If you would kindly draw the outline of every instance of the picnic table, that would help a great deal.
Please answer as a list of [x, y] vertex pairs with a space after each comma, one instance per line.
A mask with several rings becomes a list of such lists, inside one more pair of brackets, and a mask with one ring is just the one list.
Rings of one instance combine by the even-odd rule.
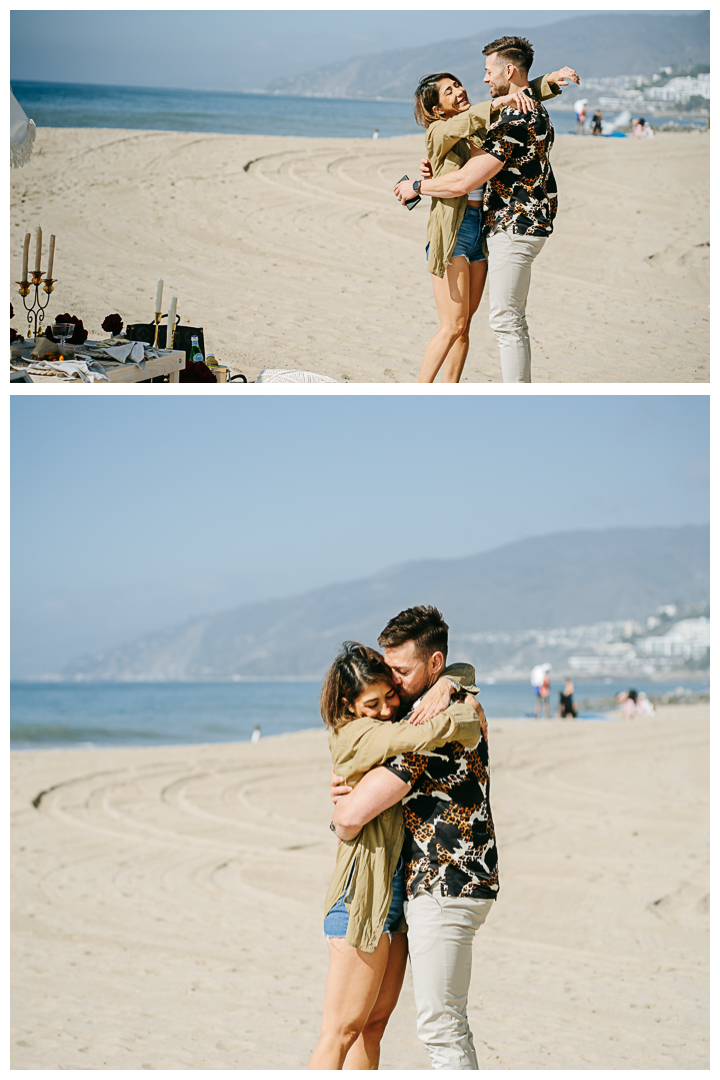
[[[110, 363], [106, 366], [103, 362], [99, 361], [111, 383], [134, 383], [141, 382], [167, 374], [169, 382], [179, 382], [179, 372], [186, 367], [186, 355], [184, 351], [170, 350], [158, 350], [158, 358], [145, 360], [145, 371], [134, 363], [114, 365]], [[75, 378], [71, 379], [55, 374], [41, 374], [27, 373], [27, 381], [43, 384], [51, 384], [64, 383], [72, 385], [80, 384], [81, 380]], [[104, 385], [102, 382], [93, 385]], [[95, 344], [90, 341], [86, 344]]]

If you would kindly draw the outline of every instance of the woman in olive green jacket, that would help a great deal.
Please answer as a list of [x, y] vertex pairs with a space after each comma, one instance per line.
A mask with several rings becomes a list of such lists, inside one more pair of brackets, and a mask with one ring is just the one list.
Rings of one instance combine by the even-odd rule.
[[[427, 231], [427, 269], [433, 276], [433, 290], [441, 327], [427, 345], [423, 358], [419, 382], [432, 382], [444, 364], [444, 382], [459, 382], [468, 352], [470, 324], [482, 297], [487, 269], [481, 236], [483, 188], [457, 198], [441, 199], [433, 197]], [[489, 127], [507, 104], [525, 112], [535, 108], [535, 99], [521, 92], [496, 98], [471, 106], [464, 88], [454, 76], [446, 72], [425, 77], [418, 86], [415, 97], [415, 118], [419, 125], [426, 128], [426, 151], [433, 175], [438, 176], [461, 168], [471, 158], [471, 147], [482, 149]], [[571, 69], [565, 68], [534, 80], [529, 84], [537, 99], [546, 100], [561, 93], [560, 87], [576, 74]]]
[[[321, 1035], [310, 1062], [309, 1069], [378, 1069], [381, 1035], [396, 1004], [403, 981], [407, 951], [403, 904], [405, 893], [401, 853], [404, 832], [402, 807], [398, 802], [367, 823], [352, 840], [338, 842], [336, 865], [326, 897], [324, 926], [329, 955]], [[321, 713], [327, 727], [334, 770], [353, 788], [369, 769], [403, 752], [425, 753], [452, 740], [473, 748], [481, 738], [481, 724], [475, 708], [469, 703], [452, 704], [423, 724], [393, 723], [400, 704], [390, 669], [376, 650], [348, 641], [326, 676], [321, 697]], [[473, 689], [474, 670], [468, 665], [453, 665], [445, 671], [452, 679]]]

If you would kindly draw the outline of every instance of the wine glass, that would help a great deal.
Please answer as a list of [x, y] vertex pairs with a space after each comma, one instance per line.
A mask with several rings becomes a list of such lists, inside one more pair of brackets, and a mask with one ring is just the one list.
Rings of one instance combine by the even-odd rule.
[[67, 340], [72, 337], [75, 330], [75, 323], [55, 323], [52, 327], [53, 336], [57, 341], [58, 339], [62, 349], [64, 349]]

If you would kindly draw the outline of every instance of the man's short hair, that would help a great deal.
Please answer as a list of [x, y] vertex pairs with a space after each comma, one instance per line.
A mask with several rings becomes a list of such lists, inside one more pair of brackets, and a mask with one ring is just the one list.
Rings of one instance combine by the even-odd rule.
[[534, 48], [526, 38], [517, 36], [503, 36], [490, 43], [483, 49], [482, 54], [486, 56], [496, 53], [505, 64], [509, 63], [526, 72], [530, 70], [534, 57]]
[[416, 655], [425, 662], [435, 652], [440, 650], [446, 662], [448, 649], [448, 627], [438, 609], [433, 606], [416, 606], [405, 610], [389, 621], [377, 640], [379, 645], [383, 648], [400, 646], [409, 641], [414, 641]]

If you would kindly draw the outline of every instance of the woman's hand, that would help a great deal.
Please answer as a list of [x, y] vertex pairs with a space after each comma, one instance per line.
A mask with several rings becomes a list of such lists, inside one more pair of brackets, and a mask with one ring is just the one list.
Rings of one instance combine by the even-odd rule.
[[450, 703], [454, 688], [447, 678], [441, 676], [437, 681], [422, 697], [412, 712], [405, 718], [408, 723], [415, 725], [422, 725], [446, 709]]
[[492, 99], [492, 108], [502, 108], [509, 106], [520, 112], [528, 112], [537, 108], [538, 103], [534, 98], [522, 91]]
[[567, 66], [552, 73], [547, 76], [548, 82], [558, 86], [566, 86], [570, 80], [579, 85], [580, 81], [579, 77], [574, 69]]
[[433, 171], [429, 159], [422, 159], [420, 166], [421, 180], [429, 180], [433, 178]]
[[344, 778], [336, 775], [333, 770], [331, 778], [331, 799], [334, 804], [337, 804], [339, 798], [351, 793], [353, 789], [345, 784]]
[[488, 741], [488, 736], [487, 721], [482, 706], [476, 698], [469, 694], [465, 696], [464, 703], [472, 705], [479, 717], [482, 734], [486, 744]]

